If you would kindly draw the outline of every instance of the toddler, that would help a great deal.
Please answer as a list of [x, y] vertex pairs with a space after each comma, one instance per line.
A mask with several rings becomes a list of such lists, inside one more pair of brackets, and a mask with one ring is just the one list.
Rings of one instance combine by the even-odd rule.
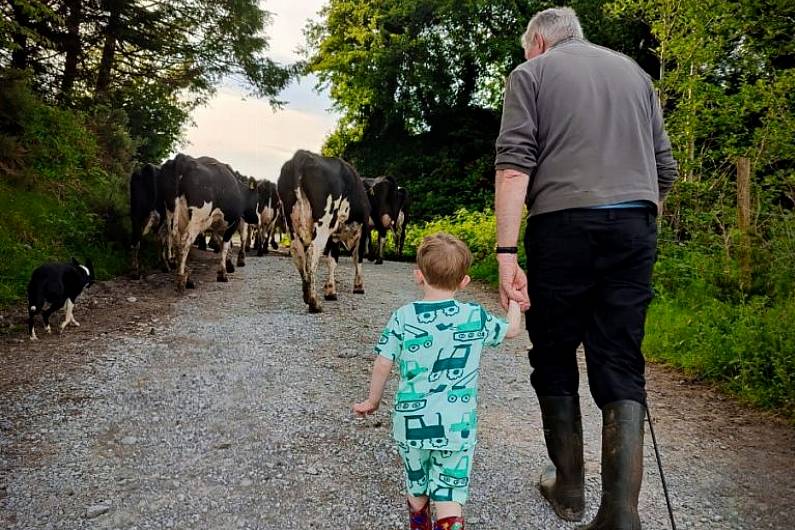
[[[394, 363], [398, 363], [400, 378], [393, 409], [393, 436], [399, 447], [405, 468], [411, 530], [464, 530], [462, 505], [466, 502], [477, 435], [477, 393], [480, 358], [484, 346], [498, 346], [504, 339], [516, 337], [521, 332], [521, 315], [519, 305], [511, 301], [506, 321], [491, 314], [478, 304], [458, 302], [455, 298], [456, 292], [470, 283], [468, 272], [472, 259], [470, 251], [462, 241], [446, 233], [438, 233], [424, 238], [417, 252], [416, 281], [423, 293], [423, 299], [398, 308], [392, 315], [378, 342], [368, 398], [352, 408], [360, 415], [370, 414], [379, 407], [385, 384]], [[434, 502], [437, 521], [432, 527], [429, 500]]]

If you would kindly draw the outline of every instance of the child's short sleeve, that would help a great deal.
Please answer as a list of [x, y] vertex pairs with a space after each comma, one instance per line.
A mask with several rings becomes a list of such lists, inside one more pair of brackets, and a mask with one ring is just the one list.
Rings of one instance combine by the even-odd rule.
[[486, 311], [486, 328], [487, 334], [484, 342], [485, 346], [495, 347], [500, 345], [504, 340], [506, 336], [508, 328], [508, 324], [505, 320], [494, 315]]
[[403, 342], [403, 333], [401, 321], [396, 310], [391, 316], [379, 339], [378, 344], [374, 347], [375, 353], [393, 361], [398, 357], [401, 351]]

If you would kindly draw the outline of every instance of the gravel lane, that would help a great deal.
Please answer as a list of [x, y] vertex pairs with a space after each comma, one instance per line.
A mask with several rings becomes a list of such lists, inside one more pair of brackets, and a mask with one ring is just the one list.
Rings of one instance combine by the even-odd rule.
[[[202, 283], [195, 293], [163, 300], [156, 326], [139, 326], [140, 331], [113, 330], [86, 345], [86, 360], [82, 367], [0, 394], [0, 528], [19, 529], [334, 529], [405, 528], [401, 465], [389, 436], [389, 406], [363, 421], [349, 411], [353, 401], [365, 397], [373, 343], [391, 310], [416, 297], [408, 263], [365, 267], [366, 295], [352, 295], [352, 267], [346, 258], [338, 269], [340, 302], [326, 303], [323, 315], [308, 315], [301, 300], [299, 280], [288, 258], [273, 256], [249, 259], [228, 284]], [[791, 528], [795, 515], [795, 439], [792, 428], [741, 407], [664, 369], [650, 369], [650, 399], [680, 528], [740, 529]], [[531, 389], [524, 337], [484, 357], [481, 380], [481, 426], [470, 502], [466, 508], [469, 529], [569, 529], [545, 505], [534, 485], [545, 458], [539, 411]], [[650, 439], [647, 435], [646, 470], [640, 507], [645, 530], [668, 528], [667, 514]], [[583, 378], [589, 518], [598, 504], [600, 418], [588, 395]], [[476, 285], [462, 295], [496, 309], [494, 292]], [[392, 401], [394, 378], [384, 400]], [[81, 319], [82, 326], [91, 326], [91, 317]]]

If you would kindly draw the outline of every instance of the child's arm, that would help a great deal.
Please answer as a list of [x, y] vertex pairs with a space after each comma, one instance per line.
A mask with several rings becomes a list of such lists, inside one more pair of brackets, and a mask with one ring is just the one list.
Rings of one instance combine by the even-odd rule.
[[373, 412], [379, 408], [380, 402], [383, 395], [385, 385], [391, 371], [394, 362], [380, 355], [378, 355], [374, 363], [372, 372], [369, 395], [367, 399], [363, 402], [354, 404], [353, 409], [359, 415], [364, 416]]
[[508, 328], [506, 334], [506, 338], [514, 338], [520, 334], [522, 330], [521, 323], [521, 311], [520, 306], [515, 300], [510, 300], [507, 314]]

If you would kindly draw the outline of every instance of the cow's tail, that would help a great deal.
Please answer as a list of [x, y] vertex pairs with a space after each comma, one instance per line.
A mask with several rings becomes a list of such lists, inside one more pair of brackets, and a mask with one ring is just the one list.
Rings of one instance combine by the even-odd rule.
[[362, 225], [361, 232], [359, 248], [359, 262], [363, 263], [367, 256], [369, 252], [370, 240], [370, 232], [369, 227], [366, 221]]

